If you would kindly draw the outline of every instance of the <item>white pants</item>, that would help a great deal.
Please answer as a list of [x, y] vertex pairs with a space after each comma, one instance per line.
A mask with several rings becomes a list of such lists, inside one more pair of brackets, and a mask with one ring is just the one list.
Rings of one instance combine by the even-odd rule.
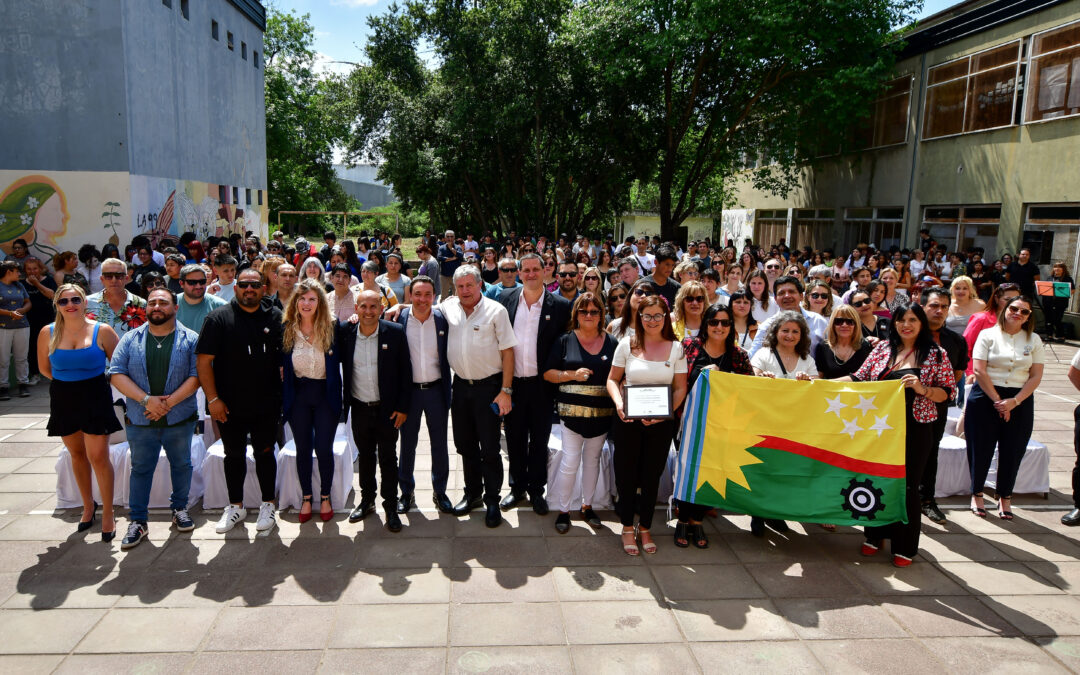
[[577, 475], [580, 467], [582, 475], [582, 504], [592, 506], [600, 470], [600, 459], [606, 438], [606, 434], [591, 438], [585, 438], [567, 428], [565, 424], [560, 423], [561, 430], [562, 454], [556, 482], [551, 488], [551, 496], [558, 505], [561, 512], [569, 512]]
[[18, 383], [23, 384], [29, 384], [29, 370], [28, 359], [30, 331], [29, 327], [10, 329], [0, 329], [0, 370], [3, 374], [3, 379], [0, 383], [0, 387], [8, 388], [10, 379], [9, 364], [12, 354], [14, 354], [15, 372]]

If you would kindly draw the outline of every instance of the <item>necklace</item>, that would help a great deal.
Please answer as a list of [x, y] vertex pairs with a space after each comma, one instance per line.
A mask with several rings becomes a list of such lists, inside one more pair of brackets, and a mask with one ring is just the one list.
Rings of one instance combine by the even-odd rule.
[[156, 348], [161, 350], [164, 341], [168, 339], [171, 334], [167, 335], [163, 337], [159, 340], [157, 337], [152, 334], [148, 333], [152, 339], [153, 338], [156, 343]]

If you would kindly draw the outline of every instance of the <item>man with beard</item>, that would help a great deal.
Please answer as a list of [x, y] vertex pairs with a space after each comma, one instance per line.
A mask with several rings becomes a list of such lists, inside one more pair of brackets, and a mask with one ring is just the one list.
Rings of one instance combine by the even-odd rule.
[[204, 322], [209, 313], [229, 303], [216, 296], [207, 294], [207, 276], [203, 267], [197, 264], [183, 265], [179, 275], [182, 293], [177, 303], [176, 319], [181, 325], [197, 334], [200, 333]]
[[170, 502], [173, 523], [181, 533], [193, 530], [194, 526], [187, 509], [192, 470], [190, 459], [192, 439], [197, 412], [194, 394], [198, 387], [196, 347], [199, 335], [176, 322], [177, 301], [175, 295], [164, 287], [151, 290], [147, 300], [148, 322], [124, 335], [114, 351], [109, 370], [112, 385], [127, 397], [127, 438], [131, 452], [131, 470], [129, 486], [129, 527], [121, 545], [122, 550], [134, 549], [147, 535], [148, 505], [153, 477], [160, 453], [163, 448], [170, 465], [172, 490]]
[[250, 437], [262, 499], [256, 529], [267, 532], [276, 526], [275, 488], [276, 460], [273, 450], [279, 424], [282, 399], [282, 382], [280, 372], [282, 353], [282, 312], [275, 307], [261, 302], [265, 287], [265, 278], [260, 271], [251, 268], [240, 272], [235, 283], [236, 295], [228, 305], [212, 311], [205, 320], [197, 345], [199, 381], [205, 393], [211, 417], [218, 422], [224, 447], [224, 472], [230, 501], [216, 527], [218, 534], [224, 534], [248, 515], [243, 505], [244, 487], [247, 472], [246, 449]]

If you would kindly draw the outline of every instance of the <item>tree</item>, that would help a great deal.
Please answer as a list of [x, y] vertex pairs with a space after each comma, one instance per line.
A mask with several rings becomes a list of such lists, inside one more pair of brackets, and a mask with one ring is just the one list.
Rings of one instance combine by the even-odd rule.
[[586, 58], [601, 78], [627, 93], [620, 114], [641, 119], [636, 131], [655, 159], [646, 181], [655, 184], [663, 239], [674, 238], [676, 226], [704, 205], [722, 203], [737, 172], [753, 159], [766, 158], [750, 177], [757, 188], [784, 194], [796, 184], [799, 168], [838, 143], [859, 117], [867, 115], [868, 105], [891, 72], [899, 43], [892, 28], [909, 20], [918, 0], [586, 0], [577, 5], [570, 23], [580, 36]]
[[269, 7], [264, 40], [266, 131], [269, 212], [272, 219], [279, 210], [358, 210], [359, 204], [344, 192], [337, 180], [333, 168], [333, 147], [344, 142], [349, 130], [345, 108], [348, 99], [346, 86], [342, 79], [330, 75], [320, 76], [314, 71], [314, 31], [307, 14], [298, 17], [294, 11], [286, 14]]

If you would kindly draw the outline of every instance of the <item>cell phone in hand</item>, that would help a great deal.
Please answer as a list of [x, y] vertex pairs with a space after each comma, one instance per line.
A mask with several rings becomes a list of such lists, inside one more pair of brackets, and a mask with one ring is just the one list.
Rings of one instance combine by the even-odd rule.
[[[499, 417], [504, 417], [500, 413], [499, 407], [497, 403], [493, 402], [490, 405], [495, 415]], [[511, 403], [511, 411], [513, 408], [515, 404]]]

